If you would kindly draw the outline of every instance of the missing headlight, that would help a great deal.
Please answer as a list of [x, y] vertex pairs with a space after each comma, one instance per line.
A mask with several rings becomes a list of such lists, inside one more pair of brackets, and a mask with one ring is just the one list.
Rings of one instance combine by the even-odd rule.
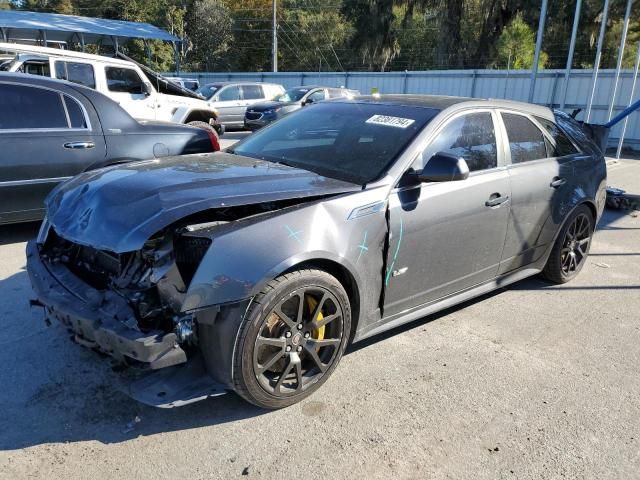
[[174, 248], [176, 264], [185, 285], [189, 285], [202, 259], [211, 245], [212, 240], [208, 238], [196, 237], [184, 234], [177, 236], [174, 240]]

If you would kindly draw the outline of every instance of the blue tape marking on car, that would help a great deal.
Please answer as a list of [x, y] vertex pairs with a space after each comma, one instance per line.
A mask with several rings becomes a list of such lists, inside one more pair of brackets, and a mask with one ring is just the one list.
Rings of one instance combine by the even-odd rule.
[[391, 274], [393, 272], [393, 268], [397, 258], [402, 240], [403, 234], [403, 225], [402, 218], [400, 218], [400, 226], [399, 237], [398, 241], [392, 262], [387, 272], [386, 278], [385, 281], [385, 286], [388, 285]]
[[368, 247], [366, 243], [367, 237], [368, 232], [366, 231], [365, 230], [362, 242], [358, 247], [360, 251], [359, 255], [356, 261], [356, 264], [360, 259], [361, 257], [364, 252], [368, 251]]
[[302, 244], [302, 241], [299, 236], [302, 232], [302, 230], [299, 230], [295, 231], [292, 229], [287, 225], [285, 225], [285, 227], [288, 231], [289, 233], [289, 238], [294, 238], [298, 243]]

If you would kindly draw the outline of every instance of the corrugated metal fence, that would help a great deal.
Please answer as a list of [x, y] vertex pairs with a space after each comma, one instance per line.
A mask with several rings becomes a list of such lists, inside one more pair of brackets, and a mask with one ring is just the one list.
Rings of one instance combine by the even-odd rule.
[[[201, 73], [180, 72], [181, 77], [199, 79], [201, 85], [221, 81], [260, 81], [278, 83], [286, 87], [317, 84], [329, 86], [342, 86], [358, 90], [365, 95], [375, 87], [382, 93], [407, 93], [448, 95], [508, 99], [527, 101], [530, 83], [530, 71], [480, 70], [446, 70], [441, 71], [389, 72], [353, 72], [339, 73], [327, 72]], [[538, 73], [534, 102], [558, 108], [562, 101], [565, 70], [545, 70]], [[600, 70], [592, 114], [592, 123], [605, 123], [608, 119], [608, 111], [612, 96], [615, 70]], [[565, 109], [570, 112], [575, 108], [585, 108], [590, 90], [592, 70], [574, 70], [570, 73]], [[614, 115], [628, 106], [633, 78], [632, 70], [623, 70], [620, 77]], [[640, 148], [640, 111], [630, 116], [625, 138], [625, 146]], [[612, 130], [611, 143], [617, 142], [621, 124]]]

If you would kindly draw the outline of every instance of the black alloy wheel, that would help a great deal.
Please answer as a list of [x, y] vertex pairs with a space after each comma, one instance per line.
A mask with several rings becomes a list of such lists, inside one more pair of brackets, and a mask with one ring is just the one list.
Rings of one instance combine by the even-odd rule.
[[569, 276], [580, 269], [587, 256], [588, 251], [591, 238], [591, 220], [587, 214], [581, 213], [572, 221], [566, 232], [565, 237], [561, 251], [561, 268], [564, 275]]
[[571, 280], [580, 272], [584, 265], [590, 249], [594, 230], [594, 223], [592, 211], [585, 205], [580, 205], [572, 214], [559, 234], [543, 272], [545, 277], [555, 283], [565, 283]]
[[237, 393], [252, 403], [267, 408], [279, 408], [293, 404], [317, 390], [333, 371], [342, 355], [350, 333], [350, 307], [347, 294], [341, 284], [328, 273], [317, 270], [302, 270], [287, 274], [272, 281], [265, 290], [257, 296], [239, 335], [239, 349], [234, 361], [235, 371], [240, 373], [234, 379]]

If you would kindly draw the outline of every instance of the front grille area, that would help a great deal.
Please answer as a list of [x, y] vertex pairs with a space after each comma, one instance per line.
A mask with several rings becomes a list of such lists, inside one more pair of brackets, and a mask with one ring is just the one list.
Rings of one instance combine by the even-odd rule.
[[52, 228], [43, 250], [44, 256], [64, 264], [77, 276], [90, 286], [102, 290], [107, 288], [112, 280], [121, 276], [131, 254], [118, 254], [71, 242], [58, 236]]

